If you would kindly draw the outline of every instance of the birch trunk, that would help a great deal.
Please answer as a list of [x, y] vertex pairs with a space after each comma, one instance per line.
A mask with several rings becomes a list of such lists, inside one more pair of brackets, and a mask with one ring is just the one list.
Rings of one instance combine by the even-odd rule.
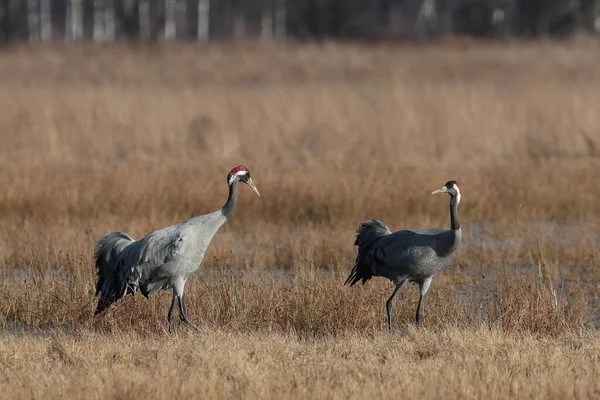
[[176, 0], [165, 0], [165, 16], [164, 39], [166, 41], [172, 41], [176, 39], [176, 6], [177, 8]]
[[209, 40], [210, 35], [209, 31], [210, 27], [210, 0], [199, 0], [198, 5], [198, 20], [197, 39], [200, 41], [205, 41]]
[[68, 4], [67, 14], [68, 16], [68, 20], [67, 35], [69, 40], [73, 41], [77, 41], [81, 39], [83, 35], [83, 7], [82, 0], [70, 0]]

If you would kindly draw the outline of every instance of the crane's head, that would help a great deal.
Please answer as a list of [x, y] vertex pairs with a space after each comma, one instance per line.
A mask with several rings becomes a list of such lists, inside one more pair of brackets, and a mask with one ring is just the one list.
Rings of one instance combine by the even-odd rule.
[[253, 182], [250, 175], [250, 171], [246, 167], [242, 165], [238, 165], [231, 170], [228, 175], [227, 178], [228, 185], [232, 185], [235, 182], [239, 181], [247, 184], [250, 188], [256, 195], [260, 197], [260, 193]]
[[443, 193], [447, 193], [458, 202], [460, 202], [461, 194], [460, 189], [458, 184], [455, 180], [451, 180], [451, 181], [446, 182], [446, 184], [439, 189], [435, 190], [432, 194]]

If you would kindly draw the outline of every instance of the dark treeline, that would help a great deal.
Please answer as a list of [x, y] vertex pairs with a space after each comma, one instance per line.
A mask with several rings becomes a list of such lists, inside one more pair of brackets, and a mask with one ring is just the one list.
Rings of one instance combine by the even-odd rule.
[[285, 37], [302, 40], [337, 39], [435, 37], [446, 35], [468, 35], [476, 37], [517, 37], [566, 36], [578, 31], [600, 33], [600, 0], [0, 0], [0, 41], [92, 40], [105, 41], [128, 39], [164, 40], [200, 40], [248, 37]]

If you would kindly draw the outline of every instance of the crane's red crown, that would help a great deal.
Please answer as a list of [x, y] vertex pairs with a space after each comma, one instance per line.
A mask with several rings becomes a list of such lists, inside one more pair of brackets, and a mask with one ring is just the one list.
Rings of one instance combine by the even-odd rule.
[[227, 181], [230, 186], [233, 182], [233, 178], [237, 176], [243, 176], [247, 177], [244, 179], [249, 179], [250, 177], [250, 171], [243, 165], [238, 165], [231, 170], [227, 176]]
[[240, 171], [244, 171], [249, 172], [248, 168], [243, 165], [239, 165], [235, 167], [230, 171], [230, 174], [234, 174]]
[[454, 185], [460, 190], [460, 187], [457, 181], [453, 180], [446, 182], [445, 186], [447, 189], [451, 189]]

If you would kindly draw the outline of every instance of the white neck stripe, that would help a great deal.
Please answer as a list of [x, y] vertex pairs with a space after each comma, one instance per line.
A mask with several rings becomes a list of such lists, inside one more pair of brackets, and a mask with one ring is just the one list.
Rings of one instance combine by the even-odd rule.
[[454, 184], [453, 186], [457, 193], [456, 197], [457, 203], [457, 204], [460, 203], [461, 197], [461, 193], [459, 188], [458, 185]]

